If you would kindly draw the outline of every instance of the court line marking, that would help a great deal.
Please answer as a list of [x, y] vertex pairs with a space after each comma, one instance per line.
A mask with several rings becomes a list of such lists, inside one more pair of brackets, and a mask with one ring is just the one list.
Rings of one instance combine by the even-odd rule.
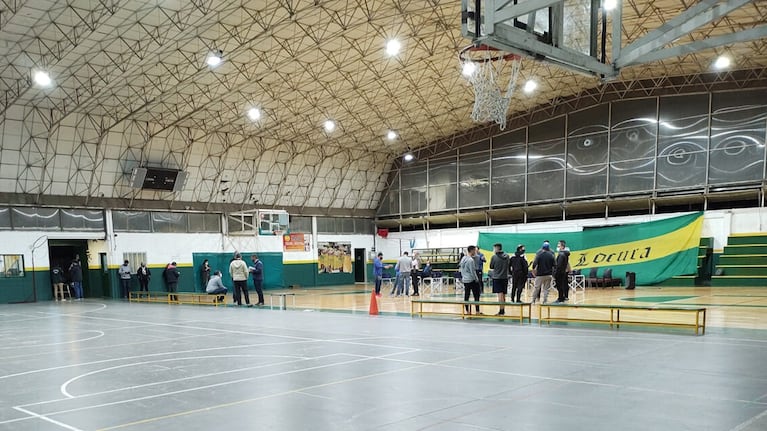
[[268, 357], [281, 358], [307, 359], [299, 356], [283, 355], [260, 355], [256, 354], [250, 355], [242, 354], [244, 355], [216, 355], [185, 357], [181, 358], [177, 357], [151, 361], [135, 362], [96, 370], [76, 376], [68, 380], [60, 386], [60, 392], [67, 398], [71, 399], [94, 395], [114, 392], [155, 385], [157, 384], [189, 380], [201, 377], [207, 377], [239, 371], [244, 371], [260, 367], [243, 368], [238, 370], [230, 370], [222, 372], [206, 374], [195, 376], [190, 376], [182, 378], [169, 380], [162, 382], [157, 382], [95, 393], [91, 393], [75, 396], [70, 394], [67, 389], [70, 384], [80, 379], [93, 375], [118, 369], [140, 365], [154, 364], [173, 361], [222, 358], [241, 358], [245, 357], [250, 358], [266, 358]]
[[310, 343], [313, 341], [284, 341], [286, 342], [265, 343], [241, 345], [216, 347], [197, 349], [191, 349], [179, 351], [173, 351], [132, 356], [94, 361], [82, 363], [71, 364], [27, 371], [0, 376], [0, 380], [15, 377], [23, 376], [38, 373], [91, 365], [150, 357], [173, 355], [198, 352], [211, 351], [226, 349], [236, 349], [257, 347], [306, 343]]
[[[248, 403], [295, 393], [303, 395], [302, 391], [335, 385], [394, 373], [423, 367], [430, 364], [425, 364], [394, 370], [389, 370], [377, 373], [318, 384], [273, 394], [211, 406], [156, 417], [99, 429], [96, 431], [105, 431], [143, 424], [165, 419], [222, 408]], [[383, 357], [373, 357], [369, 358], [355, 360], [350, 362], [359, 362], [377, 359], [386, 359]], [[343, 366], [343, 363], [338, 364]]]
[[50, 418], [44, 415], [38, 414], [22, 408], [20, 407], [14, 407], [16, 410], [42, 420], [61, 427], [67, 429], [71, 431], [84, 431], [80, 429], [72, 426], [71, 426], [59, 421]]
[[9, 346], [4, 346], [0, 347], [0, 350], [11, 349], [20, 349], [29, 348], [44, 347], [76, 343], [81, 342], [97, 339], [105, 336], [104, 332], [96, 330], [84, 330], [78, 332], [81, 333], [95, 332], [99, 334], [93, 337], [64, 342], [53, 343], [43, 344], [25, 345]]
[[744, 430], [748, 427], [749, 427], [757, 421], [761, 419], [766, 416], [767, 416], [767, 410], [766, 410], [761, 413], [751, 418], [732, 428], [731, 429], [730, 431], [740, 431]]
[[268, 378], [299, 373], [309, 371], [367, 361], [371, 360], [371, 358], [359, 358], [346, 361], [295, 370], [269, 374], [261, 376], [244, 378], [240, 379], [206, 385], [158, 394], [149, 395], [145, 396], [81, 407], [45, 413], [50, 416], [100, 408], [140, 401], [176, 395], [184, 393], [196, 391], [229, 385]]

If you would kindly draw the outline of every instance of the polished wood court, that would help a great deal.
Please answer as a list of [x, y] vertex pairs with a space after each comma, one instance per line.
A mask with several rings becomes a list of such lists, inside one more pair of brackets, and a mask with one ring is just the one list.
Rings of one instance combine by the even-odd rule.
[[[654, 287], [650, 286], [629, 290], [617, 288], [589, 289], [570, 294], [570, 303], [603, 305], [674, 306], [707, 307], [706, 323], [707, 328], [767, 329], [767, 288], [679, 287]], [[294, 289], [288, 291], [296, 293], [296, 309], [360, 313], [368, 313], [372, 285], [367, 284], [356, 284], [358, 285], [328, 288]], [[394, 314], [409, 315], [411, 310], [410, 297], [390, 297], [387, 289], [382, 289], [382, 295], [378, 300], [378, 307], [382, 314]], [[454, 286], [450, 285], [444, 288], [441, 293], [429, 294], [422, 294], [421, 298], [429, 298], [451, 300], [463, 300], [462, 293], [456, 295]], [[482, 296], [482, 301], [496, 301], [497, 297], [486, 288]], [[432, 310], [439, 311], [441, 306], [448, 312], [453, 312], [456, 306], [447, 304], [443, 305], [435, 304]], [[533, 307], [533, 319], [539, 319], [539, 307]], [[523, 296], [523, 300], [527, 299], [530, 293], [528, 289]], [[555, 299], [556, 295], [553, 291], [548, 299]], [[486, 307], [488, 313], [493, 308]]]

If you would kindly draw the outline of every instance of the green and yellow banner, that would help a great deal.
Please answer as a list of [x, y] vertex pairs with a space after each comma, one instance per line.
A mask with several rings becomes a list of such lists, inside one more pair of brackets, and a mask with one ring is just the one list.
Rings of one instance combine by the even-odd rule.
[[489, 261], [495, 243], [503, 244], [505, 251], [512, 254], [518, 245], [522, 244], [526, 247], [528, 259], [531, 264], [534, 255], [546, 239], [550, 242], [552, 251], [556, 252], [556, 245], [559, 240], [565, 240], [570, 251], [570, 266], [588, 276], [590, 269], [598, 268], [600, 277], [607, 268], [613, 269], [613, 277], [622, 278], [627, 271], [636, 272], [637, 283], [645, 285], [658, 283], [677, 275], [696, 274], [698, 252], [704, 213], [694, 213], [688, 215], [656, 221], [609, 227], [589, 228], [576, 232], [514, 233], [479, 233], [478, 245]]

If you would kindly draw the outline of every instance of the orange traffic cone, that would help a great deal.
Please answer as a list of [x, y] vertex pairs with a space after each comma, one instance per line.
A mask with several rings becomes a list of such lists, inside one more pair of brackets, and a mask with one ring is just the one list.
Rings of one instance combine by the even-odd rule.
[[379, 314], [378, 309], [377, 298], [374, 290], [371, 293], [371, 299], [369, 309], [369, 314], [372, 315], [377, 315]]

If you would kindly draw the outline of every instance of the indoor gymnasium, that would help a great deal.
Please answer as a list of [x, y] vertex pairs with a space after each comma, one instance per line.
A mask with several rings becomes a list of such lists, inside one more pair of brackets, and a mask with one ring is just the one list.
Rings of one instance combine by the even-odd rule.
[[274, 0], [2, 0], [0, 10], [0, 431], [213, 430], [669, 430], [764, 431], [767, 425], [767, 0]]

